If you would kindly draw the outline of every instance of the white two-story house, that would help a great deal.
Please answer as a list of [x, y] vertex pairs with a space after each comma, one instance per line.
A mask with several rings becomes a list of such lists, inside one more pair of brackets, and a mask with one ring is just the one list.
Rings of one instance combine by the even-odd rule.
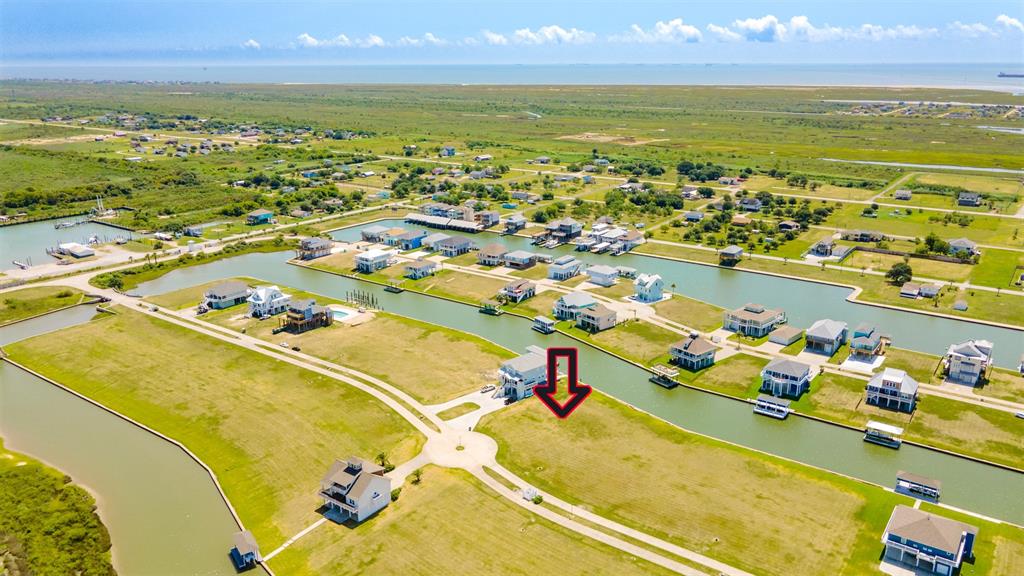
[[514, 400], [519, 400], [533, 395], [533, 387], [547, 382], [547, 359], [545, 351], [537, 347], [530, 346], [526, 354], [517, 357], [504, 362], [499, 370], [499, 380], [502, 396]]
[[291, 300], [291, 296], [284, 293], [275, 285], [261, 286], [252, 291], [247, 300], [248, 304], [248, 310], [250, 315], [257, 318], [263, 318], [275, 315], [284, 312], [287, 308]]
[[391, 480], [384, 475], [384, 469], [376, 464], [356, 457], [351, 457], [344, 461], [336, 460], [322, 479], [320, 494], [327, 515], [340, 523], [351, 519], [357, 522], [361, 522], [387, 506], [390, 502]]

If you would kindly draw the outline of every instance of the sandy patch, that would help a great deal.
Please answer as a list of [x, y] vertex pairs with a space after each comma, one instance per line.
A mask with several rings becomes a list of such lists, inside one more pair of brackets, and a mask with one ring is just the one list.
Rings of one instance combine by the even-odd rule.
[[589, 132], [585, 132], [580, 134], [559, 136], [557, 139], [562, 140], [569, 140], [594, 143], [609, 143], [630, 146], [635, 146], [670, 140], [666, 138], [649, 139], [643, 139], [630, 136], [614, 135]]

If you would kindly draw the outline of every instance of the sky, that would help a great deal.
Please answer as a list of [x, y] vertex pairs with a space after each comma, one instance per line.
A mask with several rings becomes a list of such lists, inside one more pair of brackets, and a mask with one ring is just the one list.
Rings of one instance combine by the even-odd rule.
[[867, 0], [674, 2], [645, 0], [557, 0], [508, 2], [452, 0], [395, 1], [257, 0], [76, 0], [0, 0], [0, 66], [39, 64], [505, 64], [622, 63], [826, 63], [1009, 62], [1024, 65], [1024, 1], [952, 1]]

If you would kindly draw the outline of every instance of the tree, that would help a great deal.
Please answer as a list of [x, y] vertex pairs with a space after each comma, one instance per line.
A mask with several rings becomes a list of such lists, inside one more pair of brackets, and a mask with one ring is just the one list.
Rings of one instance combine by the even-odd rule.
[[912, 279], [913, 275], [911, 266], [904, 262], [895, 263], [886, 274], [887, 279], [897, 285], [902, 285]]
[[412, 483], [417, 485], [421, 483], [423, 473], [422, 469], [418, 468], [412, 472]]

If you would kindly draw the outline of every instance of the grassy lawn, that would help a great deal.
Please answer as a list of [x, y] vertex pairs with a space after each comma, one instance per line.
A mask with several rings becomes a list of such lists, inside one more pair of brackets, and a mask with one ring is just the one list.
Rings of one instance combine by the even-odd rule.
[[572, 322], [561, 322], [557, 325], [559, 330], [644, 365], [650, 364], [667, 353], [670, 345], [682, 339], [682, 335], [647, 322], [630, 320], [621, 323], [613, 328], [592, 334], [576, 327]]
[[43, 286], [19, 289], [0, 295], [0, 326], [57, 309], [80, 303], [84, 296], [83, 292], [75, 288], [56, 286]]
[[609, 287], [602, 286], [590, 289], [589, 291], [609, 298], [618, 299], [634, 294], [635, 290], [631, 281], [624, 279], [620, 279], [617, 283]]
[[263, 547], [270, 550], [317, 519], [316, 487], [324, 471], [333, 459], [356, 453], [371, 458], [384, 451], [395, 464], [407, 460], [417, 453], [424, 440], [399, 416], [372, 397], [342, 383], [134, 311], [118, 307], [116, 315], [104, 315], [84, 324], [9, 345], [6, 350], [14, 359], [76, 391], [182, 442], [214, 470], [237, 511]]
[[[1019, 234], [1014, 238], [1014, 231], [1020, 228], [1019, 221], [974, 213], [967, 214], [972, 220], [966, 227], [955, 223], [946, 223], [943, 219], [944, 213], [923, 209], [915, 209], [909, 214], [902, 210], [880, 207], [874, 219], [861, 215], [865, 205], [857, 204], [842, 204], [833, 213], [826, 222], [828, 226], [844, 229], [862, 229], [877, 230], [887, 234], [925, 238], [931, 231], [945, 239], [966, 237], [980, 243], [1016, 247], [1024, 246], [1024, 235]], [[939, 220], [933, 220], [929, 218], [934, 216]]]
[[1016, 402], [1020, 402], [1024, 401], [1024, 379], [1018, 371], [999, 368], [992, 368], [988, 375], [988, 381], [981, 386], [975, 388], [976, 393], [984, 396], [988, 396]]
[[[632, 409], [596, 391], [585, 405], [568, 420], [553, 419], [539, 402], [524, 402], [486, 417], [478, 429], [499, 439], [498, 460], [530, 482], [582, 507], [755, 573], [833, 575], [840, 566], [848, 573], [869, 573], [877, 567], [880, 545], [876, 542], [895, 503], [909, 500], [853, 481], [691, 434]], [[821, 518], [828, 518], [829, 530], [820, 530]], [[630, 478], [629, 482], [608, 482], [608, 478]], [[805, 537], [810, 531], [818, 535], [811, 540]], [[545, 441], [557, 435], [559, 443]]]
[[722, 325], [724, 309], [714, 305], [678, 294], [674, 294], [672, 298], [653, 305], [657, 314], [664, 318], [701, 331], [710, 331], [716, 329]]
[[692, 372], [681, 369], [679, 380], [698, 387], [740, 398], [751, 398], [756, 397], [761, 383], [760, 374], [761, 369], [767, 364], [768, 360], [742, 353], [738, 353], [715, 363], [710, 367], [698, 372]]
[[439, 295], [477, 305], [483, 300], [495, 298], [498, 291], [508, 283], [504, 280], [451, 270], [443, 270], [434, 275], [407, 285], [409, 288], [426, 293]]
[[875, 195], [879, 191], [869, 189], [838, 186], [822, 183], [814, 191], [807, 187], [789, 186], [784, 178], [777, 179], [766, 175], [755, 175], [748, 178], [743, 188], [752, 191], [765, 191], [775, 194], [782, 194], [842, 200], [865, 200]]
[[[914, 276], [949, 281], [963, 281], [973, 274], [975, 266], [968, 264], [960, 264], [917, 258], [911, 258], [909, 263], [913, 270]], [[903, 257], [898, 255], [874, 253], [857, 250], [841, 263], [846, 267], [870, 269], [886, 272], [895, 264], [904, 262]]]
[[479, 409], [481, 407], [477, 404], [472, 402], [466, 402], [447, 409], [437, 414], [437, 416], [443, 420], [450, 420]]
[[62, 574], [115, 575], [111, 560], [111, 541], [107, 531], [96, 511], [95, 499], [84, 489], [71, 483], [71, 479], [61, 472], [24, 455], [5, 449], [0, 438], [0, 532], [3, 536], [0, 546], [0, 573], [13, 576], [20, 574], [58, 575]]
[[984, 249], [978, 263], [972, 267], [972, 272], [970, 278], [971, 283], [981, 285], [1002, 288], [1008, 288], [1021, 289], [1014, 283], [1024, 271], [1024, 253], [990, 248]]
[[[215, 322], [274, 343], [285, 342], [292, 346], [299, 346], [303, 352], [364, 372], [394, 385], [426, 404], [439, 403], [496, 382], [496, 375], [501, 362], [513, 356], [510, 352], [485, 340], [444, 327], [382, 312], [374, 312], [373, 320], [355, 325], [339, 323], [297, 335], [287, 333], [271, 334], [277, 322], [252, 319], [239, 319], [237, 314], [215, 317]], [[452, 359], [447, 362], [437, 361], [442, 358]]]
[[[933, 374], [940, 374], [939, 369], [941, 358], [937, 356], [899, 348], [889, 347], [885, 352], [886, 361], [883, 367], [902, 369], [919, 382], [933, 382]], [[941, 376], [935, 380], [942, 380]]]
[[796, 356], [802, 351], [806, 344], [806, 340], [805, 336], [801, 336], [799, 339], [792, 343], [781, 349], [781, 353]]
[[553, 309], [554, 303], [563, 295], [560, 291], [548, 290], [546, 291], [537, 293], [534, 297], [517, 304], [505, 305], [506, 309], [531, 317], [541, 315], [549, 317], [553, 317]]
[[510, 274], [517, 277], [535, 280], [547, 278], [548, 269], [547, 265], [538, 264], [524, 270], [516, 270], [511, 272]]
[[[250, 286], [260, 285], [260, 281], [247, 277], [237, 277], [228, 279], [214, 281], [166, 293], [145, 297], [146, 301], [158, 306], [173, 310], [180, 310], [196, 306], [201, 302], [206, 291], [214, 286], [230, 281], [241, 281]], [[246, 306], [241, 306], [231, 310], [237, 312]]]
[[[509, 574], [524, 575], [541, 574], [616, 575], [667, 574], [665, 570], [544, 520], [495, 494], [465, 471], [426, 466], [420, 485], [406, 484], [398, 501], [355, 529], [328, 523], [307, 535], [269, 562], [277, 574], [355, 575], [360, 574]], [[515, 545], [509, 545], [509, 537], [515, 538]]]

